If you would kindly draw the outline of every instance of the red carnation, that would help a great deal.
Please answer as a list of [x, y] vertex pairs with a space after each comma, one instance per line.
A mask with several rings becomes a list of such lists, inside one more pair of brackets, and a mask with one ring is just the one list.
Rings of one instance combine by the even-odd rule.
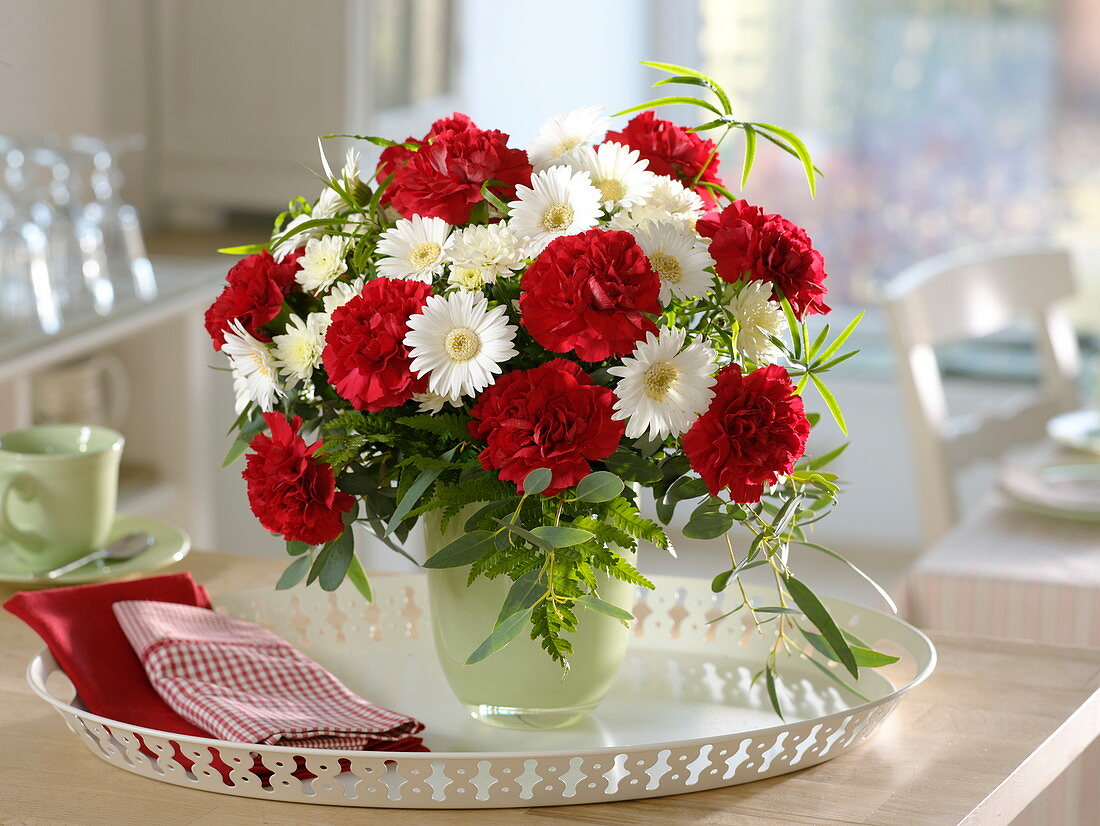
[[220, 350], [224, 343], [224, 333], [234, 319], [238, 320], [249, 333], [261, 341], [271, 341], [261, 328], [275, 318], [281, 310], [285, 296], [295, 287], [295, 275], [299, 268], [298, 262], [302, 249], [286, 256], [280, 264], [266, 251], [248, 256], [237, 263], [228, 273], [226, 286], [205, 313], [205, 326], [216, 350]]
[[471, 411], [470, 434], [488, 444], [479, 457], [483, 469], [498, 469], [500, 478], [514, 482], [519, 490], [526, 475], [536, 468], [544, 467], [552, 471], [552, 481], [542, 495], [552, 496], [576, 484], [591, 471], [589, 461], [606, 458], [616, 449], [624, 431], [624, 422], [612, 420], [614, 396], [608, 388], [596, 386], [576, 363], [563, 359], [556, 359], [532, 369], [516, 371], [503, 375], [481, 395]]
[[621, 132], [608, 132], [605, 141], [624, 144], [638, 151], [642, 159], [648, 161], [650, 171], [678, 180], [686, 187], [694, 189], [708, 207], [717, 205], [711, 190], [694, 182], [698, 175], [701, 181], [722, 185], [719, 175], [720, 159], [713, 142], [688, 131], [671, 121], [659, 119], [651, 109], [635, 116]]
[[732, 364], [718, 371], [715, 394], [708, 409], [682, 438], [683, 449], [695, 471], [703, 478], [712, 496], [726, 488], [734, 502], [759, 502], [764, 486], [775, 483], [778, 475], [790, 473], [795, 462], [802, 456], [810, 430], [802, 398], [795, 393], [786, 369], [774, 364], [743, 375], [739, 364]]
[[354, 507], [355, 501], [351, 495], [336, 489], [334, 477], [330, 466], [313, 458], [321, 443], [321, 439], [308, 446], [298, 433], [302, 419], [296, 416], [290, 424], [280, 413], [263, 413], [272, 434], [260, 433], [253, 438], [243, 476], [247, 483], [248, 496], [252, 511], [265, 528], [290, 540], [319, 546], [338, 537], [344, 530], [342, 515]]
[[[373, 177], [380, 183], [406, 164], [416, 152], [402, 143], [391, 146], [387, 146], [378, 159], [378, 170]], [[437, 120], [425, 136], [419, 140], [411, 136], [405, 139], [405, 143], [427, 143], [433, 138], [446, 132], [463, 132], [467, 130], [479, 131], [470, 117], [458, 111], [449, 117]], [[383, 194], [382, 203], [389, 203], [389, 199]]]
[[660, 314], [660, 280], [643, 251], [628, 232], [592, 229], [580, 234], [560, 237], [551, 242], [522, 276], [520, 303], [523, 324], [539, 344], [555, 352], [574, 352], [583, 360], [593, 362], [632, 352], [637, 341], [656, 329], [654, 322], [644, 314]]
[[734, 283], [746, 277], [753, 280], [770, 281], [773, 285], [773, 299], [778, 300], [778, 290], [785, 296], [800, 319], [807, 315], [824, 314], [830, 310], [822, 298], [826, 294], [824, 260], [803, 229], [777, 214], [767, 214], [760, 208], [738, 199], [719, 213], [710, 213], [697, 223], [699, 233], [711, 239], [709, 251], [716, 264], [716, 271], [723, 280]]
[[482, 185], [491, 180], [502, 182], [489, 188], [500, 199], [509, 200], [515, 197], [517, 184], [530, 184], [532, 169], [525, 151], [507, 147], [508, 135], [496, 130], [480, 130], [464, 115], [456, 115], [432, 127], [440, 130], [434, 134], [430, 133], [417, 151], [383, 153], [380, 175], [394, 173], [394, 179], [382, 198], [404, 216], [440, 217], [452, 224], [465, 224], [476, 205], [482, 201]]
[[417, 281], [382, 277], [367, 282], [360, 294], [333, 312], [322, 357], [329, 378], [336, 391], [357, 409], [375, 412], [407, 402], [413, 394], [426, 389], [428, 379], [415, 377], [410, 368], [411, 359], [404, 343], [409, 316], [420, 312], [431, 291], [430, 285]]

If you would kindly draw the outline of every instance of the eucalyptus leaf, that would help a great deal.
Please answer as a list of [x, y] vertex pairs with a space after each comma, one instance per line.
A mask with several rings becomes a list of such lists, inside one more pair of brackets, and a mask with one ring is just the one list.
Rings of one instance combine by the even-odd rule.
[[506, 528], [509, 532], [513, 533], [539, 548], [548, 551], [556, 550], [550, 542], [520, 526], [512, 522], [499, 519], [495, 520]]
[[539, 569], [534, 569], [522, 575], [513, 582], [503, 603], [497, 619], [497, 625], [517, 611], [532, 609], [536, 602], [547, 592], [547, 587]]
[[724, 513], [718, 512], [708, 512], [693, 516], [683, 528], [684, 536], [694, 539], [705, 540], [717, 538], [728, 531], [733, 526], [733, 519]]
[[519, 635], [530, 620], [532, 609], [528, 609], [517, 611], [498, 623], [491, 633], [468, 658], [465, 664], [472, 665], [484, 659], [500, 650]]
[[330, 550], [318, 576], [318, 581], [322, 589], [326, 591], [335, 591], [341, 584], [348, 570], [354, 555], [354, 530], [348, 525], [341, 535], [325, 546]]
[[768, 695], [774, 710], [781, 719], [784, 719], [777, 692], [772, 668], [769, 666], [765, 668], [765, 678]]
[[286, 540], [286, 549], [288, 554], [292, 556], [298, 556], [310, 550], [313, 546], [303, 542], [291, 540]]
[[478, 508], [475, 512], [468, 517], [464, 525], [465, 531], [473, 531], [478, 529], [478, 525], [485, 520], [485, 518], [497, 514], [513, 510], [519, 501], [519, 496], [507, 499], [487, 503]]
[[368, 577], [358, 557], [353, 553], [347, 573], [347, 577], [367, 602], [373, 602], [373, 592]]
[[608, 471], [596, 471], [581, 479], [577, 486], [577, 498], [582, 501], [595, 503], [612, 500], [622, 492], [625, 486], [624, 481], [615, 474]]
[[788, 575], [784, 579], [787, 590], [805, 615], [820, 631], [836, 654], [836, 660], [846, 667], [853, 677], [858, 678], [858, 668], [854, 655], [833, 619], [815, 594], [800, 580]]
[[587, 594], [579, 597], [575, 600], [576, 604], [605, 615], [625, 623], [631, 622], [634, 618], [633, 614], [594, 595]]
[[528, 473], [524, 478], [522, 485], [522, 490], [525, 495], [535, 495], [540, 494], [548, 488], [552, 480], [552, 471], [544, 467], [542, 468], [536, 468]]
[[557, 525], [559, 526], [539, 526], [531, 529], [532, 534], [546, 541], [555, 548], [565, 548], [581, 544], [594, 538], [594, 534], [590, 531], [573, 527]]
[[458, 567], [471, 564], [479, 559], [492, 549], [496, 535], [486, 530], [476, 530], [459, 537], [435, 553], [423, 563], [423, 567], [439, 569], [445, 568]]
[[275, 590], [285, 590], [293, 587], [298, 584], [308, 571], [313, 561], [309, 556], [302, 556], [293, 560], [280, 576], [275, 586]]
[[231, 445], [221, 465], [223, 470], [228, 467], [247, 450], [249, 443], [240, 437], [237, 437]]

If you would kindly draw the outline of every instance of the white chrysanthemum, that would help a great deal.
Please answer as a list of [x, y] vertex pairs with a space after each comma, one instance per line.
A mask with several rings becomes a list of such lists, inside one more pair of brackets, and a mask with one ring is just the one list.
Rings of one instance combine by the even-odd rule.
[[277, 238], [284, 238], [280, 243], [271, 247], [271, 253], [276, 261], [281, 263], [286, 257], [300, 247], [312, 234], [311, 230], [299, 230], [300, 225], [312, 219], [310, 215], [303, 213], [294, 218], [284, 226], [283, 230], [272, 237], [272, 242]]
[[364, 279], [360, 278], [349, 282], [339, 282], [333, 285], [331, 290], [322, 298], [323, 314], [331, 315], [337, 309], [345, 304], [360, 293], [364, 284]]
[[625, 436], [636, 439], [648, 431], [652, 437], [661, 438], [684, 433], [707, 408], [713, 396], [715, 353], [700, 340], [693, 340], [685, 346], [686, 331], [678, 328], [664, 328], [658, 334], [648, 333], [645, 341], [639, 344], [632, 355], [624, 358], [621, 365], [609, 368], [609, 372], [619, 378], [614, 390], [617, 400], [614, 406], [613, 419], [626, 420]]
[[648, 222], [671, 222], [693, 230], [696, 222], [705, 210], [704, 202], [698, 194], [682, 185], [679, 181], [660, 175], [653, 175], [653, 188], [644, 202], [633, 207], [629, 211], [616, 213], [610, 224], [613, 229], [630, 229], [643, 226]]
[[487, 283], [495, 283], [498, 277], [509, 277], [516, 270], [522, 267], [522, 242], [505, 223], [485, 225], [472, 225], [455, 234], [447, 259], [451, 266], [449, 282], [466, 289], [479, 289]]
[[783, 339], [786, 328], [786, 320], [780, 304], [771, 300], [772, 287], [770, 283], [757, 280], [751, 280], [743, 284], [737, 295], [730, 301], [729, 310], [738, 325], [736, 345], [739, 351], [756, 363], [762, 365], [776, 363], [782, 352], [768, 336]]
[[570, 165], [576, 170], [588, 172], [592, 183], [601, 193], [601, 201], [605, 206], [629, 208], [647, 201], [655, 185], [656, 176], [648, 171], [648, 162], [640, 159], [639, 152], [621, 144], [612, 142], [602, 144], [598, 147], [583, 147], [577, 151], [575, 159]]
[[640, 228], [632, 230], [635, 238], [661, 280], [660, 301], [665, 304], [674, 296], [678, 298], [696, 298], [704, 295], [711, 289], [713, 277], [705, 268], [715, 265], [705, 246], [693, 232], [675, 223], [646, 221]]
[[552, 117], [541, 126], [538, 136], [532, 141], [527, 153], [536, 173], [554, 165], [569, 163], [573, 160], [577, 149], [593, 144], [602, 139], [611, 120], [603, 115], [603, 106], [589, 105]]
[[311, 219], [331, 218], [335, 217], [338, 213], [347, 209], [347, 204], [339, 193], [330, 187], [326, 187], [322, 192], [312, 210]]
[[344, 165], [341, 176], [344, 187], [350, 189], [359, 184], [361, 180], [360, 161], [360, 153], [356, 148], [350, 147], [347, 151]]
[[580, 233], [596, 225], [599, 219], [601, 194], [592, 184], [588, 172], [574, 172], [569, 166], [556, 166], [532, 176], [532, 186], [517, 185], [518, 199], [510, 204], [511, 211], [509, 225], [513, 231], [527, 242], [526, 254], [537, 255], [555, 238]]
[[508, 324], [503, 305], [489, 309], [485, 296], [474, 292], [461, 291], [442, 296], [436, 295], [428, 298], [422, 311], [408, 319], [409, 331], [404, 339], [412, 360], [409, 368], [419, 376], [429, 375], [429, 391], [450, 398], [474, 395], [495, 381], [494, 374], [501, 372], [501, 364], [518, 353], [513, 346], [516, 328]]
[[270, 347], [252, 336], [243, 326], [239, 320], [235, 319], [230, 324], [230, 328], [224, 331], [224, 343], [222, 350], [229, 358], [233, 376], [234, 391], [236, 396], [235, 409], [239, 415], [250, 402], [255, 403], [264, 413], [273, 410], [275, 398], [283, 394], [276, 382], [276, 366]]
[[326, 313], [312, 313], [304, 320], [296, 314], [290, 315], [285, 334], [273, 337], [276, 363], [279, 368], [290, 377], [290, 387], [311, 378], [314, 370], [322, 364], [322, 354], [325, 344], [325, 334], [330, 320]]
[[344, 237], [327, 235], [320, 238], [313, 238], [307, 242], [304, 255], [297, 261], [300, 268], [295, 277], [298, 283], [307, 291], [314, 292], [326, 289], [341, 275], [347, 271], [346, 244]]
[[419, 404], [417, 409], [419, 413], [439, 414], [445, 406], [457, 407], [461, 406], [462, 402], [460, 398], [454, 398], [446, 397], [434, 392], [429, 391], [422, 393], [414, 393], [412, 399]]
[[453, 227], [441, 218], [416, 216], [411, 219], [401, 219], [381, 236], [376, 249], [379, 254], [385, 257], [378, 262], [379, 275], [394, 278], [407, 278], [428, 283], [442, 272], [446, 255], [452, 243], [451, 234]]

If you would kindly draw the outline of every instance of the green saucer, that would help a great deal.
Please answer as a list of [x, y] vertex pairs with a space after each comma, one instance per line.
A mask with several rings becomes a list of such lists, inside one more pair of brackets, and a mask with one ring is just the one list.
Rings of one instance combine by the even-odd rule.
[[190, 550], [191, 542], [189, 536], [180, 528], [159, 520], [120, 513], [116, 515], [108, 542], [127, 533], [138, 531], [145, 532], [153, 537], [154, 543], [151, 547], [129, 560], [114, 562], [94, 561], [52, 580], [43, 580], [38, 575], [24, 571], [0, 545], [0, 583], [25, 584], [50, 587], [91, 583], [146, 573], [165, 567], [183, 559]]

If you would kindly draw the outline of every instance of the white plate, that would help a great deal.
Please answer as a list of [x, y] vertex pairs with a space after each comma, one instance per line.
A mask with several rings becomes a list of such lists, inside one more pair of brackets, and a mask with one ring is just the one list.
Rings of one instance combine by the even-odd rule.
[[[736, 615], [711, 625], [707, 621], [722, 614], [723, 597], [710, 593], [709, 581], [655, 576], [658, 592], [644, 592], [634, 609], [637, 619], [626, 663], [610, 695], [590, 718], [566, 730], [525, 733], [488, 727], [469, 718], [444, 681], [432, 644], [425, 576], [380, 576], [374, 580], [375, 602], [369, 605], [349, 586], [329, 595], [315, 588], [249, 592], [215, 599], [218, 609], [269, 627], [334, 672], [356, 693], [422, 720], [429, 753], [343, 752], [234, 743], [157, 732], [97, 717], [82, 709], [78, 699], [53, 697], [44, 686], [57, 665], [45, 651], [33, 660], [27, 674], [33, 690], [53, 706], [95, 755], [125, 770], [178, 785], [240, 796], [346, 806], [414, 808], [512, 807], [585, 803], [660, 796], [727, 786], [779, 775], [823, 762], [866, 741], [909, 689], [925, 679], [935, 665], [935, 651], [925, 635], [893, 616], [841, 601], [826, 601], [837, 623], [879, 649], [901, 656], [901, 661], [885, 669], [863, 671], [857, 686], [867, 700], [851, 695], [799, 657], [781, 658], [781, 695], [787, 696], [786, 722], [771, 713], [763, 682], [749, 683], [771, 645], [770, 634], [759, 634]], [[255, 754], [273, 775], [263, 784], [250, 772]], [[196, 765], [188, 772], [173, 760], [173, 741]], [[216, 754], [231, 768], [227, 783], [214, 767]], [[316, 778], [294, 777], [296, 764], [307, 768]], [[152, 760], [142, 753], [142, 743], [157, 756]]]
[[1020, 506], [1044, 515], [1086, 521], [1100, 521], [1100, 463], [1085, 463], [1058, 464], [1041, 467], [1008, 464], [1002, 469], [999, 480], [1001, 490]]
[[1047, 431], [1050, 438], [1059, 445], [1100, 455], [1100, 410], [1079, 410], [1055, 417], [1048, 422]]
[[107, 542], [131, 532], [146, 532], [154, 538], [154, 545], [129, 560], [113, 562], [96, 561], [92, 562], [52, 580], [45, 581], [23, 569], [0, 544], [0, 582], [5, 583], [54, 587], [97, 582], [150, 572], [170, 565], [183, 559], [190, 549], [191, 543], [189, 536], [180, 528], [162, 521], [145, 517], [119, 513], [116, 517]]

